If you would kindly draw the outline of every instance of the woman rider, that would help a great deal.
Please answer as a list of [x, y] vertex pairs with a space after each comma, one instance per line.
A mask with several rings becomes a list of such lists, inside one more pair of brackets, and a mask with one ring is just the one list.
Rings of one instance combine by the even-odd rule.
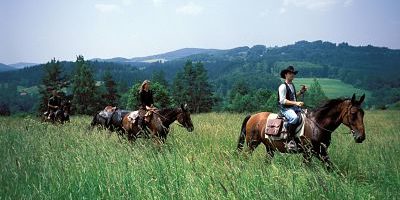
[[155, 106], [154, 108], [153, 92], [154, 91], [150, 90], [150, 82], [149, 80], [145, 80], [141, 85], [139, 92], [139, 104], [140, 102], [139, 111], [139, 115], [138, 124], [140, 128], [144, 128], [145, 126], [146, 117], [150, 115], [151, 114], [150, 111], [154, 111], [158, 109]]

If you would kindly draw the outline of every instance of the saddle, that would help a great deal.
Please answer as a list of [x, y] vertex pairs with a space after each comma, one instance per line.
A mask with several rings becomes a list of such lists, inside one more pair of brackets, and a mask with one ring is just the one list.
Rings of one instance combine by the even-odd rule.
[[113, 113], [114, 112], [108, 112], [103, 110], [103, 111], [100, 112], [99, 115], [104, 118], [107, 119], [111, 117]]
[[[287, 136], [286, 124], [288, 123], [287, 120], [282, 113], [274, 114], [276, 113], [271, 113], [268, 117], [265, 129], [265, 137], [271, 139], [275, 140], [276, 139], [285, 139]], [[299, 117], [299, 121], [297, 125], [296, 132], [296, 137], [298, 137], [304, 134], [304, 120], [305, 114], [299, 113], [297, 113]]]
[[133, 124], [134, 124], [139, 116], [139, 111], [135, 111], [131, 112], [128, 116], [128, 120]]

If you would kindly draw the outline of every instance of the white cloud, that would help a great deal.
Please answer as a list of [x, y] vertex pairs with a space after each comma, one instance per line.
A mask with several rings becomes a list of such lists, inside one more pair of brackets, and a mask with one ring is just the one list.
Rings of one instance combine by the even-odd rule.
[[338, 3], [339, 0], [284, 0], [283, 2], [283, 6], [285, 7], [292, 6], [305, 8], [311, 10], [319, 10], [321, 11], [329, 9], [332, 6]]
[[103, 13], [108, 13], [121, 11], [121, 9], [119, 5], [111, 4], [95, 4], [95, 8], [99, 11]]
[[264, 17], [268, 15], [269, 13], [270, 15], [270, 10], [268, 9], [264, 9], [266, 10], [261, 11], [259, 14], [260, 17]]
[[122, 0], [122, 4], [125, 6], [128, 6], [132, 4], [132, 0]]
[[286, 13], [286, 9], [287, 8], [283, 7], [281, 9], [280, 7], [279, 13], [282, 14]]
[[178, 7], [176, 10], [176, 12], [181, 14], [188, 15], [197, 15], [203, 12], [203, 7], [199, 5], [195, 4], [192, 2], [189, 3], [183, 6]]
[[154, 6], [158, 6], [156, 7], [162, 6], [165, 2], [165, 0], [153, 0], [153, 2]]
[[350, 7], [353, 3], [355, 1], [351, 0], [345, 0], [344, 3], [344, 7]]

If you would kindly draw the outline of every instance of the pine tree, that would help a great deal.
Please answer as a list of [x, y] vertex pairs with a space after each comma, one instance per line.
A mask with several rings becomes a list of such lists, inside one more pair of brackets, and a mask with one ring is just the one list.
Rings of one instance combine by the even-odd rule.
[[152, 79], [150, 79], [154, 82], [157, 82], [167, 88], [169, 87], [169, 85], [166, 79], [165, 78], [165, 72], [162, 70], [158, 70], [160, 71], [155, 71], [152, 76]]
[[[166, 87], [157, 82], [152, 82], [151, 85], [151, 89], [153, 92], [153, 98], [155, 105], [155, 107], [160, 108], [166, 108], [171, 106], [171, 101], [170, 96]], [[126, 95], [125, 93], [124, 96], [126, 96], [127, 100], [127, 108], [130, 109], [134, 110], [138, 109], [139, 105], [139, 88], [141, 84], [139, 83], [138, 83], [131, 87], [131, 88]]]
[[104, 105], [107, 105], [118, 106], [118, 101], [120, 96], [118, 95], [117, 86], [116, 82], [114, 81], [112, 76], [110, 72], [108, 71], [106, 71], [103, 77], [105, 92], [102, 96], [102, 100], [104, 103]]
[[55, 60], [55, 58], [54, 58], [44, 66], [44, 70], [45, 72], [44, 76], [42, 80], [42, 86], [40, 87], [40, 91], [39, 91], [41, 98], [39, 106], [39, 112], [41, 113], [47, 110], [48, 99], [50, 98], [52, 89], [53, 90], [57, 90], [61, 96], [62, 96], [66, 95], [64, 94], [65, 88], [69, 87], [69, 83], [70, 82], [66, 81], [66, 77], [62, 75], [62, 70], [60, 62]]
[[213, 98], [212, 87], [208, 82], [208, 77], [207, 72], [201, 62], [197, 62], [195, 66], [195, 73], [196, 77], [195, 86], [195, 107], [194, 105], [195, 112], [207, 112], [211, 111], [212, 108], [214, 103]]
[[176, 105], [187, 103], [193, 112], [207, 112], [211, 110], [214, 103], [213, 99], [212, 86], [208, 83], [208, 79], [207, 72], [204, 68], [203, 63], [197, 63], [194, 67], [192, 61], [187, 61], [182, 71], [177, 73], [173, 83], [173, 98]]
[[88, 62], [84, 60], [84, 56], [78, 56], [76, 62], [76, 70], [73, 79], [73, 84], [72, 88], [74, 97], [72, 103], [73, 109], [76, 113], [81, 114], [92, 114], [103, 106], [98, 100], [97, 96], [97, 90], [95, 81], [93, 77], [93, 72], [92, 72]]
[[184, 76], [183, 72], [180, 71], [179, 73], [178, 71], [174, 79], [173, 84], [172, 91], [173, 91], [172, 95], [173, 101], [175, 106], [177, 106], [188, 101], [188, 95], [186, 94], [186, 90], [187, 90], [184, 84]]
[[310, 87], [308, 91], [305, 93], [304, 100], [304, 101], [308, 108], [309, 107], [313, 108], [318, 106], [322, 102], [327, 100], [328, 99], [323, 90], [317, 79], [314, 78], [313, 82]]

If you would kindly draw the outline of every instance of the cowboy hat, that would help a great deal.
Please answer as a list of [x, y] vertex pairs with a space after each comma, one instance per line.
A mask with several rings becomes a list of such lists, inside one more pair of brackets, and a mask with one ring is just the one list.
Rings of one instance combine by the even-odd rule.
[[295, 71], [293, 66], [288, 66], [287, 68], [282, 70], [280, 73], [281, 78], [285, 79], [285, 74], [289, 72], [291, 72], [295, 74], [295, 76], [298, 72], [299, 71]]

